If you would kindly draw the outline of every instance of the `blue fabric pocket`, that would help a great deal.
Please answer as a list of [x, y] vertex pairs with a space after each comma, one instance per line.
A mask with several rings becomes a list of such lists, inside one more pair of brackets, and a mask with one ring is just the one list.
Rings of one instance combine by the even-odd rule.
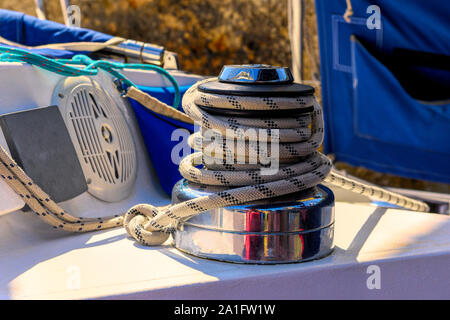
[[352, 41], [353, 47], [353, 63], [355, 131], [357, 135], [365, 138], [379, 140], [385, 142], [403, 145], [420, 150], [450, 154], [450, 103], [446, 102], [427, 103], [412, 98], [402, 87], [398, 81], [390, 71], [364, 48], [360, 42]]
[[[421, 178], [428, 175], [423, 169], [426, 165], [420, 162], [432, 158], [433, 163], [428, 163], [429, 169], [428, 179], [450, 183], [450, 101], [423, 101], [413, 98], [403, 87], [391, 70], [367, 50], [358, 40], [353, 37], [352, 42], [353, 106], [353, 124], [354, 134], [368, 143], [381, 143], [400, 150], [407, 148], [409, 155], [414, 154], [417, 159], [402, 159], [402, 154], [386, 154], [387, 161], [398, 167], [398, 163], [404, 163], [410, 168], [421, 168], [422, 172], [416, 177]], [[427, 78], [418, 80], [426, 86]], [[437, 74], [441, 70], [436, 70]]]

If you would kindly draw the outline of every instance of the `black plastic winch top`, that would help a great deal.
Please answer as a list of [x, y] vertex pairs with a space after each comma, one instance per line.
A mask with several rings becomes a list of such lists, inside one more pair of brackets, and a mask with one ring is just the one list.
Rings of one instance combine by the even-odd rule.
[[[265, 97], [300, 97], [309, 96], [314, 94], [314, 89], [312, 86], [296, 83], [289, 68], [260, 64], [254, 64], [250, 65], [227, 65], [223, 67], [217, 81], [210, 81], [199, 85], [198, 90], [205, 93], [236, 96]], [[295, 115], [312, 111], [312, 107], [295, 110], [253, 111], [228, 110], [224, 111], [216, 108], [209, 108], [205, 106], [200, 107], [214, 114], [232, 114], [236, 116], [242, 115], [259, 117], [263, 116], [268, 117], [282, 117]]]
[[297, 83], [295, 83], [289, 68], [258, 64], [251, 65], [228, 65], [223, 67], [217, 81], [209, 82], [202, 84], [198, 87], [199, 91], [210, 93], [244, 96], [281, 96], [291, 97], [300, 96], [305, 96], [314, 94], [314, 88], [310, 86]]

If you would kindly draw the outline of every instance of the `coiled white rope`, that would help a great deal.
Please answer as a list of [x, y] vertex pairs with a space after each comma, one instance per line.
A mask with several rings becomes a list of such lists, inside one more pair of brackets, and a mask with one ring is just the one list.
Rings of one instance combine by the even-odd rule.
[[[429, 211], [427, 204], [377, 187], [364, 184], [341, 175], [333, 170], [329, 158], [316, 151], [323, 139], [323, 127], [322, 110], [313, 96], [297, 98], [260, 98], [212, 95], [198, 92], [198, 83], [188, 90], [183, 99], [183, 109], [194, 120], [201, 123], [202, 128], [212, 128], [222, 133], [229, 129], [237, 133], [248, 128], [279, 129], [280, 153], [280, 170], [275, 175], [262, 175], [259, 170], [262, 164], [227, 164], [223, 158], [227, 153], [214, 155], [216, 162], [199, 169], [196, 164], [205, 163], [206, 155], [201, 153], [195, 153], [184, 158], [180, 165], [180, 173], [192, 183], [208, 185], [212, 190], [222, 188], [218, 192], [174, 205], [156, 207], [146, 204], [140, 204], [130, 209], [125, 216], [120, 215], [98, 218], [84, 218], [71, 215], [59, 206], [22, 170], [5, 150], [0, 145], [0, 176], [24, 201], [39, 218], [56, 229], [72, 232], [85, 232], [105, 229], [124, 225], [128, 233], [143, 245], [158, 245], [164, 242], [178, 224], [193, 216], [208, 210], [291, 193], [306, 189], [325, 181], [346, 189], [368, 196], [375, 199], [418, 211]], [[212, 115], [198, 106], [227, 109], [256, 110], [299, 109], [313, 107], [313, 111], [305, 114], [288, 118], [252, 118]], [[132, 87], [128, 90], [131, 97], [155, 112], [169, 116], [176, 116], [181, 121], [191, 122], [184, 114]], [[203, 139], [197, 139], [200, 134], [195, 134], [190, 141], [195, 149], [203, 149]], [[253, 150], [258, 153], [258, 145], [248, 140], [245, 144], [246, 154]]]
[[[251, 160], [249, 156], [252, 150], [259, 156], [261, 152], [259, 141], [251, 141], [240, 133], [250, 128], [265, 129], [270, 142], [272, 128], [279, 131], [279, 159], [280, 168], [276, 174], [263, 175], [261, 171], [262, 163], [250, 164], [228, 163], [225, 156], [234, 155], [234, 161], [237, 155], [235, 149], [229, 149], [226, 143], [222, 144], [223, 152], [216, 152], [212, 156], [198, 151], [184, 158], [180, 164], [180, 173], [191, 183], [212, 186], [212, 190], [223, 187], [220, 191], [177, 204], [163, 207], [156, 207], [146, 204], [141, 204], [133, 207], [125, 215], [124, 225], [128, 233], [143, 245], [158, 245], [164, 242], [177, 226], [188, 218], [209, 210], [297, 192], [315, 186], [321, 182], [325, 181], [346, 189], [383, 201], [418, 211], [429, 211], [428, 206], [423, 202], [408, 198], [381, 188], [367, 185], [346, 177], [333, 170], [329, 158], [317, 151], [322, 142], [324, 133], [322, 111], [314, 96], [297, 97], [293, 98], [283, 97], [252, 97], [211, 94], [198, 91], [198, 86], [202, 83], [217, 79], [209, 79], [197, 83], [186, 92], [182, 103], [185, 113], [201, 126], [201, 131], [191, 136], [190, 145], [197, 150], [203, 150], [207, 147], [203, 133], [208, 129], [213, 130], [223, 136], [230, 130], [234, 133], [233, 138], [244, 143], [246, 159]], [[259, 118], [215, 115], [201, 107], [225, 109], [249, 110], [271, 110], [308, 109], [312, 108], [311, 112], [287, 118]], [[197, 168], [200, 163], [203, 167]]]

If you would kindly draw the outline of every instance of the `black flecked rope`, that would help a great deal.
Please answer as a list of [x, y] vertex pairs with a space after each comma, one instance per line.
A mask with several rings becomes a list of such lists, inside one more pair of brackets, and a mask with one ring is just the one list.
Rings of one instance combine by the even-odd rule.
[[[231, 129], [238, 137], [240, 131], [251, 128], [264, 129], [279, 129], [280, 169], [276, 174], [263, 176], [260, 172], [261, 164], [229, 164], [224, 161], [225, 155], [235, 150], [227, 150], [225, 143], [222, 151], [209, 156], [209, 160], [217, 160], [213, 164], [204, 160], [208, 157], [200, 151], [183, 158], [179, 168], [182, 176], [192, 183], [215, 187], [220, 186], [227, 188], [223, 190], [177, 204], [158, 208], [147, 204], [141, 204], [132, 208], [125, 216], [124, 226], [129, 234], [143, 245], [158, 245], [164, 242], [175, 228], [185, 220], [208, 210], [289, 194], [315, 186], [324, 180], [349, 190], [414, 210], [429, 211], [426, 204], [379, 188], [363, 184], [345, 177], [334, 171], [330, 173], [332, 165], [328, 158], [317, 151], [323, 140], [323, 123], [322, 110], [313, 96], [294, 98], [269, 98], [230, 96], [204, 93], [197, 90], [198, 85], [206, 81], [214, 81], [215, 78], [196, 83], [187, 91], [182, 102], [184, 111], [203, 129], [213, 129], [222, 135]], [[249, 110], [278, 110], [310, 108], [314, 111], [300, 117], [265, 119], [245, 118], [212, 114], [207, 111], [211, 108]], [[193, 148], [202, 151], [205, 146], [203, 130], [191, 136], [190, 143]], [[239, 137], [244, 140], [246, 153], [252, 150], [258, 154], [258, 144], [252, 144], [243, 137]], [[196, 168], [197, 164], [203, 164], [203, 168]], [[209, 108], [202, 109], [201, 105]]]
[[[43, 221], [57, 229], [72, 232], [85, 232], [105, 229], [124, 225], [128, 233], [143, 245], [157, 245], [163, 243], [178, 224], [191, 217], [208, 210], [291, 193], [314, 186], [324, 181], [369, 197], [417, 211], [429, 211], [427, 204], [378, 187], [365, 184], [343, 176], [331, 168], [331, 161], [317, 150], [323, 140], [323, 122], [321, 108], [312, 96], [288, 100], [279, 98], [261, 99], [258, 103], [258, 98], [206, 95], [197, 91], [198, 83], [188, 90], [183, 100], [183, 109], [195, 121], [201, 123], [203, 128], [213, 128], [222, 133], [227, 129], [234, 128], [237, 133], [240, 129], [253, 128], [280, 129], [280, 169], [276, 175], [261, 175], [259, 171], [260, 165], [208, 163], [207, 168], [199, 169], [194, 165], [202, 162], [206, 156], [201, 153], [195, 153], [184, 158], [180, 165], [180, 171], [184, 177], [193, 183], [226, 187], [226, 189], [172, 206], [156, 207], [146, 204], [139, 204], [130, 209], [125, 216], [120, 215], [98, 218], [83, 218], [70, 215], [59, 206], [37, 185], [33, 182], [0, 145], [0, 178], [6, 182]], [[307, 108], [313, 106], [313, 112], [304, 115], [281, 119], [270, 119], [240, 118], [211, 115], [197, 106], [204, 105], [209, 107], [234, 108], [245, 110], [272, 109]], [[171, 115], [173, 108], [157, 100], [148, 98], [144, 92], [136, 92], [139, 96], [131, 96], [155, 112]], [[202, 138], [195, 142], [196, 134], [190, 141], [193, 147], [201, 150], [203, 146]], [[246, 143], [246, 153], [255, 145]], [[222, 158], [223, 154], [216, 154], [217, 160]]]
[[97, 218], [85, 218], [72, 216], [55, 203], [39, 186], [35, 184], [15, 162], [0, 145], [0, 176], [23, 200], [31, 209], [38, 216], [45, 222], [49, 224], [54, 228], [72, 232], [83, 232], [116, 227], [122, 225], [123, 221], [123, 216], [118, 215], [109, 217]]

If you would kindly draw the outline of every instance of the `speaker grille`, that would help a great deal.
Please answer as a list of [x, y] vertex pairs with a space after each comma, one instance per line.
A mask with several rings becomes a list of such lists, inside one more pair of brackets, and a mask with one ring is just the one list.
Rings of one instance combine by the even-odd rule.
[[58, 91], [58, 96], [62, 100], [59, 104], [65, 114], [66, 123], [87, 180], [88, 191], [98, 198], [108, 201], [120, 200], [126, 192], [126, 188], [132, 179], [134, 183], [136, 168], [136, 155], [133, 140], [124, 116], [108, 92], [91, 80], [83, 82], [79, 80], [74, 83], [68, 78]]

